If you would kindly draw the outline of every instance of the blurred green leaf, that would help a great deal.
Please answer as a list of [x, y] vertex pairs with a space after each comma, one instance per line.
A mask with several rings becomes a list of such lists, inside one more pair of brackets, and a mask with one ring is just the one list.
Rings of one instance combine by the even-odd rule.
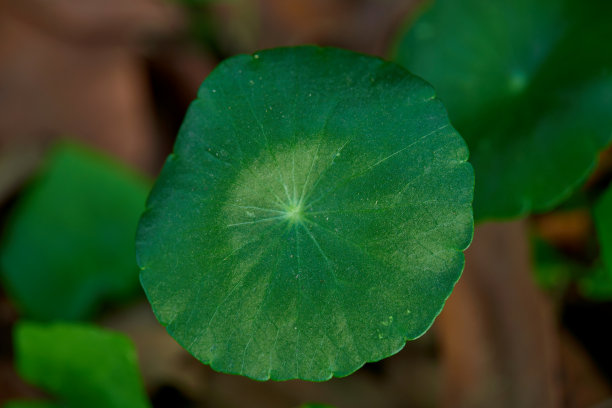
[[609, 43], [612, 36], [612, 2], [605, 0], [580, 1], [576, 0], [436, 0], [400, 37], [394, 58], [413, 72], [431, 82], [448, 109], [451, 121], [468, 142], [476, 175], [474, 211], [477, 220], [512, 217], [549, 209], [570, 195], [572, 191], [583, 182], [595, 164], [597, 153], [609, 143], [612, 136], [612, 48]]
[[600, 254], [603, 265], [596, 269], [593, 274], [584, 278], [580, 281], [580, 289], [588, 297], [600, 300], [612, 300], [612, 187], [609, 187], [598, 201], [594, 209], [594, 220], [600, 247]]
[[42, 170], [16, 204], [6, 229], [0, 255], [1, 273], [8, 292], [25, 316], [36, 320], [79, 319], [91, 316], [103, 300], [128, 297], [138, 291], [138, 272], [135, 261], [134, 238], [139, 215], [143, 208], [149, 184], [108, 158], [74, 145], [63, 144], [54, 149]]
[[123, 335], [91, 326], [72, 324], [42, 324], [23, 322], [16, 325], [14, 334], [17, 370], [24, 379], [50, 393], [58, 398], [58, 404], [35, 401], [31, 402], [12, 401], [8, 406], [23, 408], [29, 407], [100, 408], [143, 408], [150, 407], [139, 372], [135, 350], [130, 340]]
[[188, 112], [175, 145], [152, 192], [138, 229], [137, 248], [142, 283], [158, 318], [172, 336], [192, 354], [218, 371], [245, 375], [259, 380], [300, 378], [319, 381], [350, 374], [368, 361], [376, 361], [398, 352], [408, 339], [417, 338], [429, 328], [461, 273], [465, 261], [462, 252], [470, 243], [473, 230], [472, 210], [473, 175], [464, 141], [451, 127], [442, 104], [434, 97], [432, 88], [397, 65], [379, 59], [334, 48], [296, 47], [238, 56], [225, 61], [205, 80]]
[[586, 298], [597, 301], [608, 301], [612, 300], [612, 274], [611, 270], [602, 266], [591, 268], [590, 273], [585, 274], [578, 279], [578, 287], [581, 294]]
[[305, 403], [307, 404], [303, 404], [300, 408], [334, 408], [332, 405], [316, 403]]
[[62, 408], [63, 405], [45, 401], [10, 401], [1, 406], [4, 408]]
[[541, 288], [552, 291], [563, 291], [569, 284], [575, 276], [574, 270], [576, 266], [570, 260], [565, 257], [555, 248], [540, 238], [534, 237], [532, 241], [533, 268], [536, 281]]

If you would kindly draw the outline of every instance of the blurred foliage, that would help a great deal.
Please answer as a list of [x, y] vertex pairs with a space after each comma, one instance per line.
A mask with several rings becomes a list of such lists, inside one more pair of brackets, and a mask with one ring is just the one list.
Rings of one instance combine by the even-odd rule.
[[[597, 202], [592, 212], [597, 232], [597, 240], [594, 238], [582, 243], [579, 256], [575, 257], [568, 256], [563, 249], [556, 246], [536, 234], [532, 236], [532, 248], [535, 278], [539, 286], [553, 293], [562, 294], [573, 284], [582, 296], [593, 301], [603, 302], [612, 300], [612, 270], [611, 266], [612, 244], [612, 188], [607, 190]], [[588, 208], [593, 207], [589, 202], [580, 200], [574, 204]], [[597, 252], [597, 243], [600, 248]]]
[[150, 406], [146, 396], [138, 368], [136, 352], [130, 340], [123, 335], [91, 326], [74, 324], [40, 324], [28, 322], [21, 322], [14, 328], [14, 339], [16, 351], [16, 364], [19, 374], [26, 380], [59, 398], [58, 404], [37, 401], [13, 402], [7, 406], [14, 408], [41, 407], [88, 408], [146, 408]]
[[574, 275], [573, 270], [576, 266], [559, 251], [547, 242], [536, 236], [532, 237], [532, 251], [534, 266], [534, 276], [539, 286], [546, 290], [554, 292], [563, 292], [571, 282]]
[[600, 247], [600, 254], [602, 266], [598, 267], [591, 276], [586, 279], [581, 280], [580, 287], [583, 292], [591, 298], [601, 300], [612, 300], [612, 186], [610, 186], [599, 199], [594, 207], [593, 214], [596, 229]]
[[574, 0], [520, 0], [509, 2], [502, 0], [437, 0], [400, 36], [395, 58], [413, 72], [431, 82], [448, 109], [452, 122], [468, 142], [476, 175], [474, 207], [475, 217], [480, 220], [516, 217], [535, 211], [548, 210], [565, 198], [582, 183], [595, 164], [597, 153], [607, 145], [612, 137], [612, 49], [607, 42], [612, 36], [612, 2], [600, 0], [586, 2]]
[[596, 301], [608, 301], [612, 300], [612, 274], [609, 268], [598, 266], [591, 269], [588, 274], [579, 277], [577, 281], [579, 290], [582, 295], [587, 298]]
[[53, 149], [40, 172], [20, 197], [9, 219], [0, 251], [1, 273], [6, 289], [24, 316], [37, 320], [65, 320], [82, 319], [92, 316], [103, 301], [125, 299], [139, 292], [138, 271], [135, 260], [134, 239], [138, 218], [144, 206], [149, 183], [108, 158], [76, 145], [62, 144]]
[[188, 36], [198, 44], [204, 47], [211, 47], [215, 49], [216, 39], [215, 23], [208, 9], [211, 2], [206, 0], [181, 0], [182, 6], [185, 10], [189, 21], [188, 30]]
[[63, 405], [45, 401], [11, 401], [3, 405], [3, 408], [63, 408]]
[[174, 0], [183, 10], [188, 22], [187, 27], [187, 42], [192, 42], [198, 45], [207, 52], [214, 54], [221, 59], [240, 53], [249, 53], [254, 51], [258, 48], [258, 43], [261, 38], [262, 31], [260, 14], [262, 5], [250, 0]]

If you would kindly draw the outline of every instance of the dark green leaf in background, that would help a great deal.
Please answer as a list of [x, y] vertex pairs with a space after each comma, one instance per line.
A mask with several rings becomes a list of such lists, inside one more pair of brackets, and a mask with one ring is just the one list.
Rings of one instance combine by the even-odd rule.
[[101, 301], [134, 294], [138, 288], [138, 271], [134, 258], [134, 236], [139, 215], [144, 207], [148, 187], [148, 183], [107, 158], [75, 145], [62, 144], [53, 150], [43, 169], [16, 204], [5, 231], [0, 256], [2, 278], [9, 293], [25, 316], [36, 320], [77, 319], [89, 317], [97, 308]]
[[327, 404], [315, 403], [305, 403], [307, 404], [303, 404], [300, 408], [335, 408], [332, 406]]
[[379, 360], [395, 353], [429, 328], [461, 273], [464, 261], [462, 252], [469, 244], [473, 230], [472, 211], [473, 175], [465, 143], [448, 122], [446, 112], [430, 86], [397, 65], [375, 58], [333, 48], [301, 47], [264, 51], [251, 56], [241, 55], [225, 61], [206, 79], [188, 112], [174, 148], [150, 196], [138, 230], [137, 247], [142, 283], [157, 317], [173, 337], [191, 353], [217, 370], [256, 378], [324, 380], [350, 374], [366, 362]]
[[605, 0], [582, 1], [574, 0], [437, 0], [401, 35], [395, 54], [396, 60], [434, 85], [437, 94], [447, 107], [452, 122], [468, 143], [476, 176], [474, 211], [476, 219], [506, 218], [549, 209], [568, 196], [586, 177], [595, 164], [597, 153], [609, 143], [612, 136], [612, 24], [612, 2]]
[[548, 291], [562, 293], [567, 287], [575, 276], [578, 265], [568, 259], [558, 250], [550, 244], [538, 237], [532, 237], [531, 242], [531, 249], [533, 260], [533, 267], [534, 277], [539, 287]]
[[590, 272], [582, 276], [578, 279], [578, 289], [583, 296], [594, 301], [608, 301], [612, 300], [612, 270], [607, 267], [598, 265], [587, 272]]
[[1, 406], [4, 408], [62, 408], [62, 405], [50, 402], [42, 401], [23, 401], [18, 400], [14, 401], [10, 401]]
[[132, 343], [123, 335], [91, 326], [72, 324], [39, 324], [26, 322], [18, 324], [15, 329], [15, 346], [17, 370], [24, 379], [48, 392], [58, 400], [56, 404], [41, 402], [11, 402], [8, 407], [48, 407], [61, 406], [67, 408], [145, 408], [150, 406], [144, 390], [138, 367], [136, 354]]
[[596, 269], [592, 275], [584, 279], [580, 283], [580, 288], [583, 293], [591, 298], [601, 300], [612, 300], [612, 187], [609, 187], [599, 200], [594, 209], [594, 220], [600, 247], [600, 253], [602, 264]]

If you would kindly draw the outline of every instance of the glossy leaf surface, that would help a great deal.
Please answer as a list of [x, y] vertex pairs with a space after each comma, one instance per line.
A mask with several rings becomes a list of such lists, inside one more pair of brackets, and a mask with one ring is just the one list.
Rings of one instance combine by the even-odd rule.
[[[144, 390], [138, 367], [136, 354], [132, 342], [123, 335], [91, 326], [72, 324], [47, 324], [21, 323], [16, 326], [15, 333], [16, 364], [19, 374], [26, 380], [50, 393], [58, 400], [57, 405], [69, 408], [125, 408], [145, 408], [150, 406]], [[45, 402], [14, 402], [12, 406], [36, 406]]]
[[150, 196], [138, 230], [137, 247], [142, 283], [158, 318], [172, 336], [192, 354], [217, 370], [256, 378], [321, 380], [350, 374], [366, 362], [390, 356], [430, 327], [461, 273], [464, 261], [462, 251], [470, 242], [473, 230], [472, 211], [473, 176], [465, 143], [448, 122], [446, 112], [430, 86], [393, 63], [339, 49], [302, 47], [266, 51], [250, 56], [238, 56], [225, 61], [206, 79], [188, 112], [174, 148]]
[[452, 122], [468, 143], [476, 176], [474, 211], [476, 219], [507, 218], [549, 209], [568, 196], [586, 177], [595, 164], [597, 153], [609, 143], [612, 136], [612, 47], [607, 46], [612, 34], [612, 3], [604, 0], [585, 1], [569, 0], [486, 0], [436, 0], [400, 37], [394, 58], [410, 70], [433, 84], [439, 97], [446, 104]]
[[134, 257], [134, 237], [139, 216], [144, 206], [149, 184], [113, 161], [83, 148], [65, 144], [54, 149], [42, 170], [16, 204], [5, 233], [0, 256], [2, 275], [9, 293], [27, 317], [38, 320], [70, 320], [90, 317], [102, 301], [125, 297], [138, 291], [138, 271]]

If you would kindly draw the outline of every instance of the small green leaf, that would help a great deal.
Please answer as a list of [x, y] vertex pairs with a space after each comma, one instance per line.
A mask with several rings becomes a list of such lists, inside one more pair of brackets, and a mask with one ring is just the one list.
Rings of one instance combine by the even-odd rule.
[[6, 231], [0, 255], [1, 274], [9, 293], [27, 317], [38, 320], [81, 319], [90, 316], [103, 300], [125, 297], [136, 292], [138, 288], [138, 270], [134, 260], [133, 242], [139, 215], [143, 209], [149, 184], [107, 158], [73, 145], [60, 145], [54, 150], [42, 170], [17, 203]]
[[[138, 368], [136, 354], [132, 343], [123, 335], [91, 326], [72, 324], [39, 324], [26, 322], [18, 324], [15, 329], [16, 366], [19, 374], [26, 380], [52, 394], [60, 400], [57, 405], [68, 408], [125, 408], [145, 408], [150, 406], [145, 393]], [[27, 404], [42, 404], [38, 401]], [[23, 404], [21, 401], [12, 404]]]
[[594, 209], [594, 220], [600, 247], [600, 254], [603, 265], [595, 269], [592, 274], [582, 279], [579, 286], [583, 293], [590, 298], [598, 300], [612, 300], [612, 187], [609, 187], [597, 203]]
[[460, 275], [464, 261], [462, 251], [469, 245], [473, 230], [472, 211], [473, 176], [465, 143], [449, 124], [445, 110], [429, 85], [398, 66], [379, 59], [334, 48], [296, 47], [238, 56], [223, 62], [203, 83], [196, 101], [191, 105], [174, 147], [151, 194], [137, 234], [137, 250], [143, 285], [157, 317], [171, 335], [192, 354], [217, 370], [256, 378], [324, 380], [349, 374], [368, 361], [376, 361], [400, 351], [407, 339], [415, 339], [429, 328]]
[[612, 35], [612, 2], [605, 0], [582, 1], [574, 0], [436, 0], [432, 7], [416, 20], [400, 38], [395, 59], [413, 72], [431, 82], [448, 109], [451, 120], [468, 143], [476, 176], [474, 211], [476, 219], [506, 218], [549, 209], [570, 195], [575, 188], [582, 183], [595, 164], [597, 153], [609, 143], [612, 137], [612, 48], [608, 43]]

